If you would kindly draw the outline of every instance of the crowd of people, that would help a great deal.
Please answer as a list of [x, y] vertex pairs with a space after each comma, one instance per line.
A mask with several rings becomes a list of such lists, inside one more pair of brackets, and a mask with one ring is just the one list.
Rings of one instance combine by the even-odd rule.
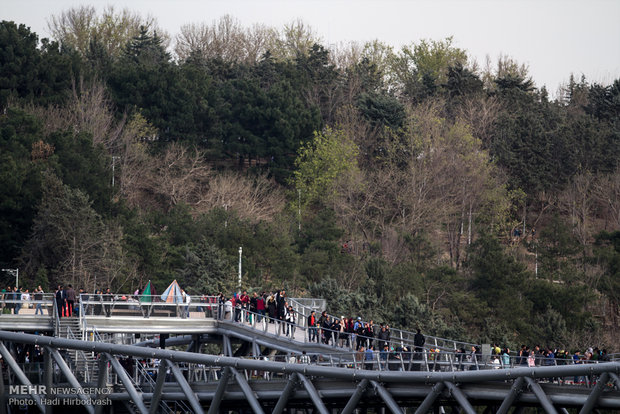
[[[31, 290], [17, 287], [8, 287], [0, 291], [0, 304], [3, 314], [19, 314], [22, 309], [26, 309], [35, 308], [35, 315], [44, 314], [43, 304], [47, 301], [43, 301], [45, 292], [40, 285], [36, 288]], [[53, 292], [53, 300], [56, 307], [59, 318], [77, 315], [80, 297], [85, 293], [83, 287], [76, 291], [71, 284], [64, 286], [59, 284]], [[109, 287], [105, 292], [102, 290], [96, 290], [93, 294], [103, 302], [111, 302], [113, 297]], [[106, 313], [109, 317], [110, 307], [103, 304], [100, 307], [100, 314]]]
[[231, 319], [239, 323], [243, 317], [246, 322], [251, 322], [255, 318], [259, 322], [266, 318], [270, 323], [281, 322], [285, 323], [285, 335], [292, 335], [297, 322], [297, 315], [294, 309], [286, 300], [286, 293], [283, 289], [279, 291], [269, 292], [264, 291], [259, 294], [255, 291], [251, 296], [245, 290], [241, 293], [235, 293], [228, 299], [223, 293], [218, 294], [218, 300], [220, 313], [226, 319]]
[[8, 286], [0, 291], [1, 307], [2, 307], [1, 312], [4, 314], [18, 314], [23, 308], [28, 309], [34, 306], [35, 308], [35, 314], [39, 314], [43, 315], [42, 301], [44, 292], [41, 286], [31, 290], [29, 289], [23, 289], [16, 286], [12, 287]]
[[[425, 359], [437, 366], [441, 365], [442, 354], [447, 353], [436, 346], [425, 350], [425, 337], [418, 328], [414, 337], [412, 346], [397, 346], [392, 337], [389, 324], [375, 324], [373, 320], [363, 321], [361, 317], [346, 317], [336, 318], [323, 311], [320, 315], [313, 311], [306, 317], [307, 341], [354, 349], [358, 360], [370, 363], [382, 360], [385, 366], [398, 366], [399, 361], [409, 362], [418, 359]], [[582, 353], [537, 346], [530, 348], [524, 345], [515, 353], [507, 347], [501, 348], [493, 343], [490, 355], [483, 356], [480, 346], [472, 346], [468, 352], [464, 347], [454, 351], [454, 362], [460, 365], [460, 369], [479, 369], [483, 365], [491, 364], [495, 368], [504, 368], [518, 366], [544, 366], [583, 363], [587, 361], [609, 361], [607, 351], [596, 348], [590, 348]], [[253, 293], [249, 294], [245, 291], [227, 298], [220, 293], [219, 300], [226, 317], [238, 322], [244, 321], [251, 322], [255, 314], [260, 322], [262, 317], [268, 317], [270, 322], [285, 322], [287, 336], [292, 330], [288, 327], [300, 322], [294, 310], [287, 302], [285, 291]]]
[[[319, 316], [313, 309], [309, 315], [305, 316], [307, 340], [313, 342], [344, 348], [349, 348], [354, 350], [365, 359], [371, 360], [401, 360], [403, 352], [421, 356], [426, 339], [419, 328], [415, 334], [412, 349], [405, 347], [394, 347], [390, 326], [382, 323], [375, 324], [373, 320], [363, 321], [361, 317], [343, 316], [339, 318], [332, 317], [324, 310]], [[294, 308], [288, 303], [285, 290], [280, 291], [255, 293], [250, 294], [246, 291], [227, 297], [220, 293], [218, 299], [220, 310], [224, 318], [239, 322], [251, 322], [254, 317], [259, 323], [264, 317], [270, 323], [283, 323], [285, 335], [292, 335], [296, 324], [300, 322]]]
[[[395, 347], [391, 340], [391, 332], [388, 324], [375, 324], [373, 320], [363, 321], [361, 317], [332, 317], [325, 311], [318, 315], [313, 311], [306, 317], [307, 341], [354, 349], [359, 360], [370, 361], [410, 360], [420, 357], [424, 354], [425, 337], [418, 328], [411, 346]], [[455, 361], [469, 369], [477, 369], [480, 363], [489, 363], [496, 368], [504, 368], [516, 366], [547, 366], [586, 363], [590, 361], [610, 361], [606, 349], [588, 348], [584, 352], [537, 346], [531, 348], [523, 344], [517, 352], [512, 351], [507, 347], [501, 348], [496, 344], [492, 344], [490, 356], [484, 358], [480, 346], [471, 346], [470, 350], [461, 347], [454, 352]], [[219, 311], [223, 317], [239, 322], [252, 322], [254, 317], [259, 322], [264, 318], [271, 323], [283, 323], [284, 334], [292, 336], [299, 321], [294, 308], [289, 304], [284, 290], [270, 292], [266, 291], [250, 294], [246, 291], [227, 297], [221, 293], [217, 297]], [[35, 315], [43, 313], [42, 302], [44, 291], [41, 286], [31, 290], [14, 287], [7, 287], [0, 292], [2, 313], [19, 314], [21, 309], [35, 307]], [[81, 288], [77, 291], [70, 285], [57, 287], [52, 295], [59, 317], [73, 316], [79, 308], [78, 303], [80, 297], [85, 292]], [[109, 288], [82, 297], [94, 296], [101, 304], [91, 311], [95, 314], [110, 316], [110, 306], [113, 296]], [[442, 350], [430, 347], [425, 354], [428, 361], [439, 361]], [[191, 300], [187, 298], [186, 303], [188, 306]]]
[[484, 357], [480, 346], [472, 346], [470, 352], [462, 348], [455, 351], [456, 361], [460, 363], [465, 361], [469, 362], [469, 369], [478, 369], [481, 364], [491, 363], [492, 367], [498, 369], [502, 368], [519, 367], [554, 366], [562, 365], [587, 363], [597, 361], [604, 362], [611, 361], [606, 349], [593, 348], [589, 348], [583, 353], [579, 350], [571, 352], [568, 350], [551, 347], [542, 347], [538, 345], [531, 347], [523, 344], [518, 351], [514, 352], [507, 347], [500, 348], [497, 344], [492, 344], [490, 351], [490, 356]]

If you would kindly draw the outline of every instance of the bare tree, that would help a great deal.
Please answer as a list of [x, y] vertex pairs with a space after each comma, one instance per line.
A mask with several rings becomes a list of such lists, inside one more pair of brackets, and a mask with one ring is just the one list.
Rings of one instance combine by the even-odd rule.
[[269, 50], [275, 58], [285, 60], [293, 59], [300, 55], [307, 55], [313, 44], [321, 44], [321, 39], [311, 27], [301, 19], [297, 19], [285, 25], [274, 40], [273, 44], [269, 45]]
[[105, 86], [102, 82], [95, 80], [87, 83], [81, 76], [78, 83], [74, 82], [72, 90], [72, 98], [69, 104], [69, 109], [77, 129], [80, 131], [86, 131], [92, 136], [94, 145], [103, 145], [109, 149], [115, 139], [120, 133], [122, 125], [115, 120], [112, 105], [108, 98]]
[[577, 237], [581, 245], [585, 247], [590, 239], [592, 230], [593, 200], [592, 194], [594, 185], [594, 177], [590, 172], [585, 172], [574, 176], [569, 185], [559, 197], [559, 205], [563, 211], [567, 213], [571, 219], [573, 231]]
[[122, 130], [123, 123], [116, 121], [111, 103], [108, 97], [105, 86], [100, 80], [95, 79], [87, 82], [81, 77], [73, 80], [70, 98], [64, 106], [35, 106], [28, 104], [24, 107], [26, 111], [35, 115], [42, 121], [44, 134], [48, 135], [56, 131], [71, 131], [75, 134], [86, 132], [92, 136], [94, 145], [103, 145], [106, 149], [110, 150]]
[[87, 55], [92, 42], [95, 41], [102, 45], [110, 56], [119, 56], [127, 42], [140, 33], [140, 26], [148, 27], [151, 32], [156, 32], [166, 47], [169, 42], [169, 35], [159, 27], [155, 19], [150, 16], [144, 18], [140, 14], [132, 12], [127, 9], [117, 12], [113, 6], [107, 6], [99, 17], [95, 7], [83, 5], [71, 8], [51, 17], [48, 22], [48, 29], [53, 37], [66, 47], [73, 48], [83, 56]]
[[475, 96], [466, 98], [462, 104], [458, 107], [457, 114], [458, 118], [471, 127], [473, 135], [481, 140], [485, 148], [489, 148], [492, 139], [493, 127], [500, 109], [500, 104], [496, 97], [485, 96]]
[[53, 15], [48, 22], [48, 29], [53, 37], [65, 46], [74, 48], [79, 51], [82, 55], [86, 54], [97, 20], [96, 9], [92, 6], [86, 6], [84, 5], [61, 12], [58, 16]]
[[261, 24], [256, 24], [247, 29], [241, 26], [240, 21], [229, 15], [224, 15], [218, 20], [211, 23], [188, 24], [181, 26], [180, 34], [176, 36], [175, 52], [179, 59], [185, 60], [192, 55], [197, 55], [204, 59], [221, 59], [227, 62], [238, 62], [255, 63], [276, 43], [277, 32], [273, 29]]
[[205, 212], [214, 208], [222, 207], [233, 210], [237, 213], [239, 217], [253, 221], [272, 221], [277, 214], [281, 213], [286, 203], [286, 199], [283, 193], [273, 181], [261, 176], [250, 178], [235, 172], [228, 172], [217, 175], [213, 175], [209, 181], [208, 186], [203, 188], [195, 205], [196, 211]]
[[526, 81], [531, 81], [531, 77], [529, 74], [529, 67], [525, 64], [520, 64], [513, 58], [504, 54], [500, 54], [497, 59], [495, 67], [493, 69], [493, 64], [491, 59], [487, 54], [485, 67], [482, 71], [481, 77], [486, 89], [493, 92], [497, 87], [494, 80], [508, 76], [522, 79]]
[[618, 170], [613, 173], [597, 177], [596, 181], [594, 184], [593, 193], [596, 201], [600, 208], [598, 211], [604, 212], [605, 228], [609, 225], [611, 230], [620, 230], [620, 170]]
[[155, 164], [155, 168], [146, 185], [151, 194], [156, 194], [163, 202], [163, 208], [167, 209], [182, 202], [189, 205], [195, 204], [200, 198], [201, 189], [205, 187], [212, 176], [211, 168], [205, 163], [204, 156], [201, 152], [195, 149], [191, 150], [182, 144], [172, 143], [166, 150], [161, 158], [151, 159]]
[[482, 148], [480, 141], [473, 137], [466, 126], [461, 124], [450, 124], [439, 117], [442, 103], [436, 102], [412, 109], [404, 134], [395, 134], [390, 141], [384, 143], [384, 156], [371, 168], [367, 167], [357, 175], [341, 182], [335, 207], [340, 217], [355, 228], [369, 241], [380, 240], [383, 246], [384, 254], [394, 262], [403, 260], [406, 252], [400, 239], [404, 234], [417, 234], [422, 231], [434, 235], [440, 229], [448, 248], [452, 265], [457, 267], [461, 260], [461, 244], [471, 242], [475, 219], [482, 210], [489, 216], [500, 214], [496, 209], [498, 204], [502, 206], [502, 184], [498, 182], [488, 155]]
[[277, 31], [263, 24], [255, 24], [246, 30], [244, 38], [244, 43], [245, 61], [248, 63], [254, 63], [259, 61], [269, 49], [270, 46], [274, 44], [274, 40], [277, 35]]
[[330, 63], [342, 70], [346, 70], [351, 68], [357, 64], [362, 58], [364, 49], [364, 45], [358, 42], [351, 41], [346, 43], [342, 42], [333, 45], [329, 45], [329, 52]]
[[175, 52], [181, 60], [187, 59], [192, 53], [197, 54], [206, 59], [219, 58], [228, 62], [237, 62], [242, 60], [245, 54], [243, 48], [245, 41], [245, 33], [238, 20], [229, 15], [226, 15], [211, 24], [187, 24], [182, 26], [180, 34], [176, 38]]
[[119, 157], [119, 169], [118, 173], [120, 189], [119, 193], [131, 207], [140, 207], [147, 210], [151, 207], [155, 208], [157, 203], [152, 202], [151, 193], [145, 190], [146, 183], [150, 182], [151, 172], [151, 157], [147, 151], [148, 142], [157, 137], [157, 130], [149, 124], [147, 120], [139, 113], [134, 113], [129, 120], [125, 122], [121, 133], [113, 143], [111, 151], [111, 155]]

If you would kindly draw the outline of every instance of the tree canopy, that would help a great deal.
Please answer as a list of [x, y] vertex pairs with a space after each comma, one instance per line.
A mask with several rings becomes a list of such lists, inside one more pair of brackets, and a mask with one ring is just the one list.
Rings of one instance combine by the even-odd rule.
[[565, 347], [583, 346], [593, 341], [612, 347], [619, 342], [618, 234], [620, 227], [620, 78], [606, 85], [572, 77], [555, 99], [537, 85], [525, 66], [504, 55], [482, 71], [452, 39], [421, 40], [396, 49], [379, 41], [329, 48], [302, 20], [279, 29], [262, 26], [244, 27], [230, 15], [210, 23], [186, 25], [172, 42], [153, 19], [131, 12], [81, 6], [51, 17], [52, 39], [41, 39], [22, 24], [0, 21], [0, 262], [3, 268], [19, 266], [24, 283], [72, 283], [89, 291], [98, 288], [132, 291], [150, 281], [161, 291], [175, 278], [192, 293], [231, 294], [237, 287], [238, 248], [243, 246], [242, 289], [286, 289], [298, 295], [316, 295], [328, 298], [330, 311], [363, 316], [408, 328], [420, 326], [436, 335], [515, 344], [532, 341]]

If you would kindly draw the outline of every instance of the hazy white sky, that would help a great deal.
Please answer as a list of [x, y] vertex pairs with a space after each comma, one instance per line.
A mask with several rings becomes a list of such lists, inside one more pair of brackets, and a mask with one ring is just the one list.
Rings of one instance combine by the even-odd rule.
[[494, 62], [500, 54], [509, 55], [519, 62], [527, 64], [537, 86], [545, 85], [553, 96], [559, 85], [567, 81], [571, 73], [579, 77], [584, 74], [587, 80], [607, 84], [620, 77], [620, 0], [355, 0], [124, 0], [0, 0], [0, 19], [26, 24], [41, 37], [49, 36], [47, 21], [51, 15], [81, 4], [93, 5], [100, 10], [110, 4], [119, 9], [126, 8], [154, 16], [162, 27], [174, 37], [183, 23], [211, 22], [225, 14], [230, 14], [247, 26], [258, 22], [279, 28], [295, 19], [300, 18], [310, 25], [322, 38], [325, 44], [376, 39], [397, 46], [425, 39], [439, 40], [453, 35], [455, 45], [465, 50], [482, 65], [488, 54]]

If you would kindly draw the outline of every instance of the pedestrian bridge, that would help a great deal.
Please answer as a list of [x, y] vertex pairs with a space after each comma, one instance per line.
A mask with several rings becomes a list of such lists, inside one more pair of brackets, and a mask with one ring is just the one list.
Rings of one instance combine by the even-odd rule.
[[[344, 342], [319, 343], [311, 341], [301, 316], [293, 326], [248, 312], [241, 312], [238, 319], [211, 298], [193, 298], [190, 305], [132, 301], [121, 296], [106, 298], [81, 298], [78, 316], [62, 317], [47, 297], [40, 302], [43, 315], [37, 314], [37, 303], [26, 304], [17, 314], [0, 314], [0, 354], [3, 360], [0, 387], [0, 413], [18, 411], [20, 405], [30, 405], [42, 412], [64, 412], [66, 405], [79, 406], [85, 412], [193, 413], [250, 410], [257, 413], [302, 409], [322, 413], [385, 409], [397, 413], [407, 412], [425, 413], [443, 407], [474, 414], [478, 406], [500, 414], [533, 406], [542, 408], [550, 414], [576, 408], [585, 413], [598, 409], [620, 410], [620, 364], [613, 355], [610, 362], [574, 364], [570, 361], [556, 361], [550, 367], [544, 359], [532, 367], [523, 367], [518, 356], [499, 361], [488, 355], [466, 355], [454, 351], [470, 344], [427, 336], [427, 348], [419, 352], [411, 352], [412, 337], [409, 332], [393, 329], [389, 343], [394, 352], [368, 354], [357, 352]], [[320, 310], [320, 302], [304, 303], [291, 299], [302, 316], [311, 308]], [[59, 397], [57, 401], [50, 398], [50, 392]]]

